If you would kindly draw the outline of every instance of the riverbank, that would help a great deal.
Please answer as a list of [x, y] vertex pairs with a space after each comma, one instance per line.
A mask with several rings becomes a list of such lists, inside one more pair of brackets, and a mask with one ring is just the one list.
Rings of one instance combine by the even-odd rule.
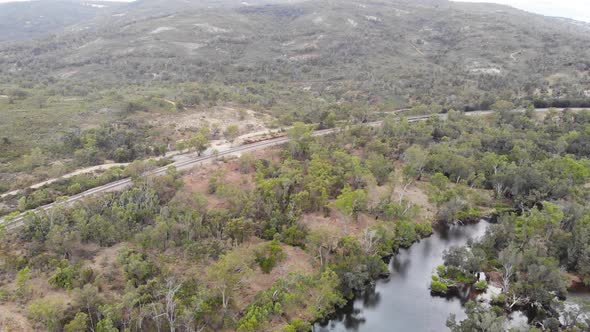
[[375, 286], [358, 295], [344, 307], [338, 310], [335, 315], [314, 325], [314, 331], [318, 332], [333, 331], [438, 331], [443, 327], [450, 313], [456, 314], [458, 318], [465, 318], [462, 306], [462, 300], [453, 297], [443, 298], [432, 297], [427, 289], [434, 266], [442, 264], [442, 252], [449, 247], [466, 244], [469, 239], [474, 239], [482, 236], [489, 225], [489, 221], [482, 221], [477, 223], [467, 223], [462, 226], [457, 225], [446, 228], [440, 227], [435, 229], [432, 235], [423, 239], [406, 249], [402, 249], [388, 261], [390, 277], [375, 281]]

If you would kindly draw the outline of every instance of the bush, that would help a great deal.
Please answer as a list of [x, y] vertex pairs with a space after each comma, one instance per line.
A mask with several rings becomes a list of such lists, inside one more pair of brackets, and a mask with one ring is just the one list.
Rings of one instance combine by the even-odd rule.
[[414, 222], [400, 221], [396, 223], [395, 232], [395, 241], [400, 247], [405, 248], [409, 247], [415, 242], [419, 239], [418, 235], [416, 232], [416, 228]]
[[60, 329], [60, 321], [64, 311], [64, 303], [56, 300], [38, 299], [31, 304], [28, 308], [28, 314], [29, 318], [45, 327], [45, 329], [51, 331]]
[[429, 222], [423, 222], [415, 224], [415, 230], [421, 237], [425, 237], [430, 235], [433, 233], [432, 226]]
[[284, 332], [307, 332], [312, 330], [312, 328], [311, 324], [307, 322], [300, 319], [294, 319], [284, 328]]
[[87, 331], [88, 316], [87, 314], [82, 312], [78, 312], [75, 317], [75, 318], [70, 321], [69, 323], [64, 326], [64, 332], [83, 332]]
[[258, 264], [263, 272], [268, 274], [276, 265], [279, 262], [285, 258], [285, 255], [282, 248], [279, 243], [275, 239], [269, 243], [265, 244], [260, 248], [255, 251], [255, 260]]
[[448, 291], [448, 285], [443, 282], [437, 280], [433, 280], [430, 286], [431, 292], [435, 293], [444, 294]]
[[58, 267], [55, 273], [50, 277], [49, 282], [53, 286], [65, 289], [72, 289], [74, 286], [78, 278], [79, 272], [77, 268], [65, 262], [62, 267]]
[[307, 232], [304, 228], [293, 225], [285, 229], [284, 229], [280, 235], [280, 240], [284, 243], [293, 246], [304, 247], [307, 234]]
[[488, 285], [486, 280], [480, 280], [474, 284], [475, 289], [480, 290], [484, 290], [486, 289]]
[[494, 305], [503, 306], [506, 302], [506, 295], [503, 293], [497, 295], [492, 297], [491, 302]]

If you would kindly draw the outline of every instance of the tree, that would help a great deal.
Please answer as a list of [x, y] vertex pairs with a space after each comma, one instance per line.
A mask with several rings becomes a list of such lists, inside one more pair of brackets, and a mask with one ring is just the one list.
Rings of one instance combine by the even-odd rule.
[[29, 316], [32, 320], [41, 324], [49, 331], [57, 331], [61, 325], [59, 323], [62, 317], [64, 310], [64, 303], [58, 300], [38, 299], [29, 305], [28, 310]]
[[196, 151], [199, 156], [209, 147], [209, 141], [207, 137], [201, 133], [197, 133], [189, 142], [189, 145]]
[[51, 276], [48, 282], [53, 286], [65, 289], [72, 289], [77, 281], [79, 274], [78, 269], [74, 266], [69, 264], [67, 260], [63, 260], [57, 268], [55, 273]]
[[87, 331], [88, 320], [88, 316], [87, 314], [82, 312], [78, 312], [75, 317], [74, 319], [73, 319], [68, 323], [64, 326], [64, 331], [67, 332], [83, 332]]
[[371, 171], [376, 180], [378, 185], [383, 185], [388, 179], [392, 171], [394, 170], [393, 163], [382, 155], [383, 154], [371, 153], [366, 161], [367, 168]]
[[222, 307], [224, 312], [226, 312], [233, 297], [235, 291], [245, 282], [252, 272], [251, 266], [252, 262], [252, 257], [244, 257], [243, 253], [233, 251], [223, 256], [214, 264], [208, 269], [208, 277], [213, 286], [214, 289], [221, 298]]
[[107, 318], [104, 318], [97, 323], [96, 332], [119, 332], [119, 331], [114, 325], [111, 319]]
[[312, 127], [301, 122], [294, 123], [292, 128], [288, 130], [288, 137], [290, 138], [289, 147], [293, 158], [306, 158], [309, 154], [310, 145], [312, 140]]
[[506, 248], [500, 252], [498, 261], [501, 265], [502, 278], [503, 282], [503, 291], [507, 293], [510, 291], [510, 284], [522, 260], [522, 256], [518, 249], [511, 246]]
[[328, 259], [329, 254], [334, 251], [338, 241], [336, 234], [331, 230], [327, 228], [321, 228], [312, 230], [306, 239], [306, 247], [314, 257], [319, 260], [320, 266], [324, 266]]
[[454, 314], [451, 314], [446, 324], [448, 328], [450, 328], [452, 332], [471, 332], [475, 331], [488, 332], [504, 332], [506, 329], [506, 318], [501, 314], [499, 314], [494, 311], [477, 304], [474, 302], [468, 302], [466, 305], [467, 318], [459, 323], [457, 322]]
[[234, 141], [239, 137], [240, 131], [238, 126], [236, 125], [229, 125], [225, 130], [224, 132], [224, 136], [226, 140], [233, 144]]
[[233, 218], [226, 223], [225, 230], [226, 234], [231, 238], [233, 242], [236, 246], [242, 243], [254, 234], [255, 228], [255, 224], [251, 220], [242, 218]]
[[263, 244], [255, 249], [255, 260], [258, 264], [262, 271], [267, 274], [271, 272], [272, 270], [278, 263], [286, 258], [286, 255], [283, 250], [278, 241], [274, 240], [270, 242]]
[[515, 107], [515, 106], [512, 102], [504, 100], [499, 100], [495, 102], [495, 103], [491, 105], [491, 109], [497, 112], [505, 112], [513, 110]]
[[29, 292], [30, 269], [28, 266], [18, 271], [16, 278], [16, 283], [17, 287], [16, 292], [19, 297], [24, 298], [28, 298]]
[[444, 261], [445, 266], [449, 266], [454, 267], [458, 269], [466, 275], [470, 275], [476, 272], [480, 271], [483, 263], [483, 254], [476, 250], [465, 246], [460, 247], [453, 247], [449, 249], [444, 251], [443, 255]]
[[76, 305], [80, 308], [79, 310], [85, 312], [91, 328], [94, 328], [97, 321], [100, 315], [99, 307], [103, 304], [104, 300], [100, 294], [97, 287], [91, 284], [87, 284], [82, 288], [77, 290], [74, 297]]
[[403, 159], [407, 168], [407, 173], [412, 176], [419, 180], [423, 174], [428, 160], [428, 152], [421, 147], [417, 145], [413, 145], [404, 152]]
[[542, 210], [536, 207], [523, 215], [518, 217], [515, 221], [515, 234], [521, 245], [523, 246], [536, 235], [540, 236], [548, 240], [554, 231], [558, 228], [560, 223], [564, 218], [564, 213], [556, 204], [545, 202]]
[[146, 254], [138, 253], [131, 249], [128, 249], [121, 253], [118, 258], [118, 262], [122, 265], [125, 276], [127, 280], [132, 282], [135, 287], [145, 283], [156, 274], [157, 268], [149, 259]]
[[176, 295], [182, 286], [182, 282], [177, 282], [172, 278], [168, 278], [165, 283], [165, 285], [161, 293], [163, 295], [165, 312], [164, 313], [167, 320], [171, 332], [175, 332], [177, 323], [178, 313], [178, 306], [179, 304], [177, 300]]
[[348, 216], [353, 217], [354, 220], [357, 220], [359, 214], [367, 209], [368, 197], [366, 191], [362, 189], [358, 189], [353, 191], [349, 188], [345, 188], [342, 192], [336, 199], [334, 202], [334, 206], [343, 213]]

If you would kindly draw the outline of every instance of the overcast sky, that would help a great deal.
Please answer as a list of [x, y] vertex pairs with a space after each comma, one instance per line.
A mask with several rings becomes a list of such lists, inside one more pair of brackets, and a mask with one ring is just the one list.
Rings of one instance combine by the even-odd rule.
[[454, 0], [452, 1], [475, 2], [491, 2], [509, 5], [521, 9], [544, 15], [565, 17], [583, 21], [590, 22], [590, 0]]
[[[103, 1], [120, 2], [132, 2], [137, 0], [89, 0], [92, 1]], [[30, 1], [32, 0], [0, 0], [0, 3], [15, 2]], [[44, 1], [42, 0], [33, 0], [36, 1]]]
[[[453, 0], [453, 1], [476, 2], [491, 2], [504, 4], [513, 6], [514, 7], [543, 15], [567, 17], [570, 18], [583, 21], [590, 22], [590, 0]], [[7, 2], [11, 2], [16, 0], [0, 0], [0, 3]], [[128, 2], [134, 0], [114, 0], [117, 1], [124, 1]], [[25, 0], [17, 0], [20, 1], [27, 1]]]

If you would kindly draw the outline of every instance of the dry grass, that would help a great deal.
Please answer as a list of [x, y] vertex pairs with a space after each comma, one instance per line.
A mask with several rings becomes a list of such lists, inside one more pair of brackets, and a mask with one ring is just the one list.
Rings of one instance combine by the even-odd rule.
[[209, 127], [218, 126], [219, 130], [219, 139], [223, 139], [223, 132], [229, 125], [238, 125], [241, 135], [253, 132], [261, 132], [269, 130], [268, 125], [273, 119], [268, 115], [262, 113], [258, 113], [251, 110], [238, 108], [233, 106], [217, 106], [209, 108], [200, 107], [198, 108], [188, 108], [183, 111], [159, 111], [139, 112], [133, 115], [132, 118], [144, 121], [150, 125], [164, 131], [166, 135], [174, 140], [189, 139], [200, 127]]
[[[254, 270], [254, 274], [249, 278], [247, 283], [238, 292], [238, 296], [234, 297], [237, 308], [241, 311], [245, 309], [249, 304], [253, 302], [255, 296], [260, 292], [271, 288], [278, 279], [286, 277], [291, 273], [311, 274], [315, 271], [312, 264], [313, 258], [306, 252], [300, 248], [287, 245], [282, 245], [283, 251], [286, 256], [270, 273], [266, 274], [257, 267]], [[257, 245], [265, 242], [259, 239], [253, 239], [247, 244], [245, 244], [247, 253]], [[237, 250], [242, 251], [244, 246], [240, 246]]]
[[7, 332], [24, 332], [35, 331], [32, 325], [31, 326], [25, 315], [24, 309], [20, 307], [13, 303], [5, 303], [0, 305], [0, 331]]

